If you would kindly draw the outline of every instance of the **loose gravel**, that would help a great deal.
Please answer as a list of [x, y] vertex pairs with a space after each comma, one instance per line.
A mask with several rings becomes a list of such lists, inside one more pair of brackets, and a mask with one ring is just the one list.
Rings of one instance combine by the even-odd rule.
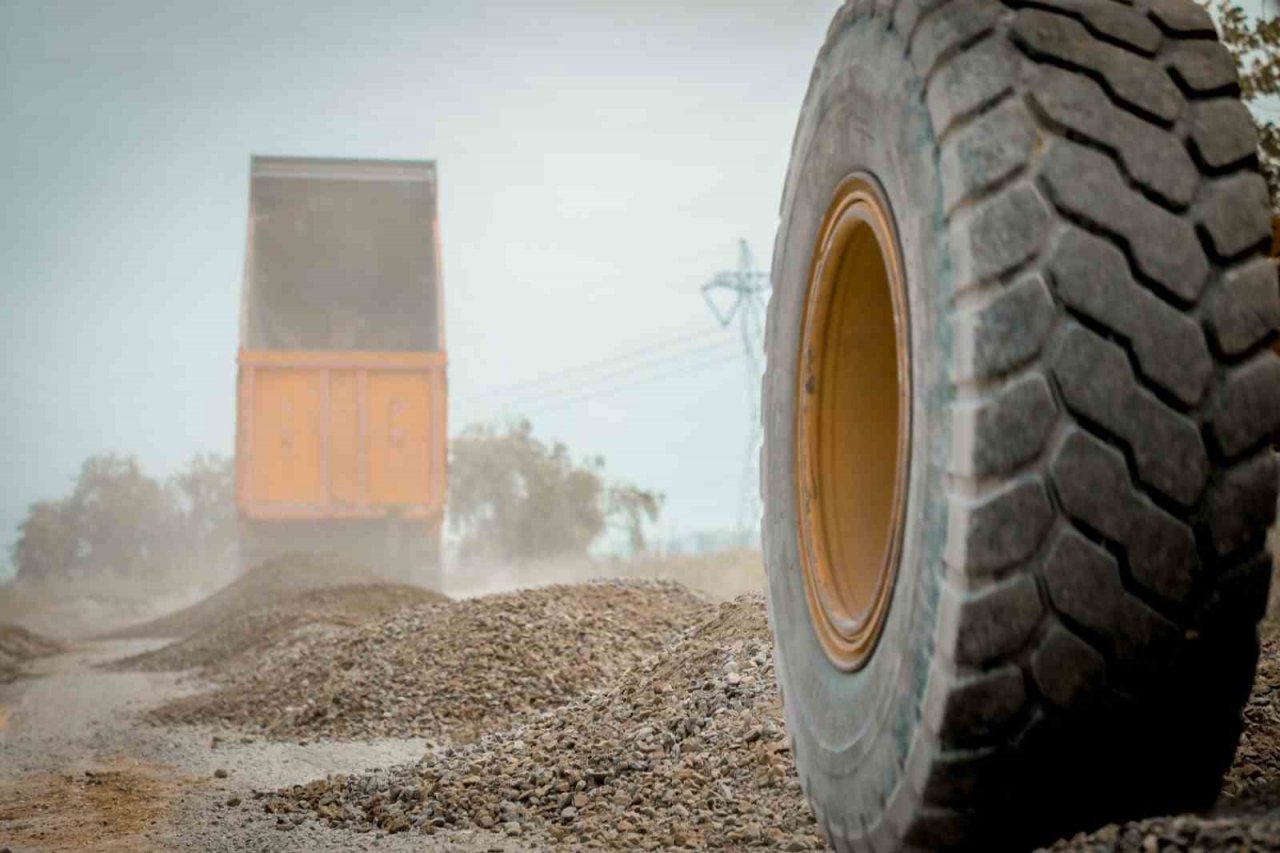
[[762, 598], [754, 595], [721, 605], [692, 624], [645, 665], [631, 669], [610, 687], [467, 746], [444, 749], [417, 764], [363, 776], [337, 776], [278, 792], [263, 804], [283, 824], [306, 816], [357, 831], [444, 833], [475, 830], [542, 843], [567, 842], [589, 847], [651, 849], [688, 846], [727, 849], [760, 846], [789, 850], [823, 849], [823, 842], [800, 793], [776, 696], [769, 634]]
[[270, 561], [249, 571], [219, 591], [189, 607], [144, 623], [123, 628], [106, 635], [103, 639], [186, 637], [215, 627], [226, 620], [235, 618], [247, 612], [281, 605], [300, 595], [314, 590], [371, 581], [369, 570], [363, 566], [335, 555], [292, 554]]
[[65, 650], [65, 644], [29, 630], [21, 626], [10, 624], [0, 624], [0, 683], [9, 683], [23, 674], [29, 662], [37, 658], [55, 654]]
[[[673, 586], [606, 583], [525, 592], [465, 602], [419, 605], [362, 624], [294, 628], [258, 662], [277, 679], [245, 691], [237, 701], [267, 703], [261, 718], [245, 707], [234, 712], [256, 726], [282, 724], [270, 742], [203, 730], [138, 727], [128, 754], [193, 770], [202, 782], [188, 790], [165, 843], [176, 849], [404, 850], [687, 849], [821, 849], [822, 842], [797, 783], [776, 694], [763, 601], [757, 595], [719, 606], [703, 604]], [[1207, 814], [1173, 816], [1107, 827], [1056, 843], [1052, 851], [1280, 850], [1280, 637], [1270, 631], [1246, 713], [1244, 737], [1219, 805]], [[438, 736], [416, 741], [317, 742], [345, 729], [335, 719], [289, 711], [286, 697], [314, 708], [352, 694], [369, 704], [352, 713], [352, 731], [378, 730], [383, 712], [393, 727], [456, 731], [462, 740], [441, 745]], [[74, 682], [52, 677], [19, 683], [32, 707], [101, 706], [105, 685], [175, 676], [105, 672], [90, 668]], [[20, 710], [11, 719], [11, 732], [45, 720], [44, 728], [78, 733], [62, 750], [66, 759], [100, 748], [101, 728], [77, 717], [54, 719]], [[58, 751], [35, 741], [16, 752], [12, 770]], [[241, 668], [227, 668], [223, 689], [248, 686]], [[342, 773], [293, 786], [313, 766]], [[353, 772], [421, 755], [416, 764]], [[386, 698], [397, 691], [416, 697], [403, 706]], [[172, 743], [188, 744], [176, 761]]]
[[215, 678], [232, 668], [258, 664], [258, 654], [285, 643], [300, 630], [326, 627], [353, 628], [371, 619], [383, 618], [400, 609], [425, 606], [445, 601], [444, 596], [418, 587], [385, 583], [365, 583], [310, 591], [237, 615], [233, 615], [158, 649], [113, 662], [108, 667], [119, 670], [168, 671], [199, 669], [205, 677]]
[[669, 638], [710, 607], [676, 584], [610, 581], [570, 586], [559, 586], [407, 609], [341, 632], [294, 634], [287, 642], [256, 657], [252, 668], [234, 668], [223, 674], [218, 689], [163, 705], [149, 713], [153, 722], [222, 724], [281, 739], [415, 737], [461, 742], [505, 726], [517, 716], [559, 706], [584, 692], [602, 687], [663, 648]]
[[[773, 679], [770, 641], [762, 600], [756, 595], [723, 605], [674, 638], [662, 652], [605, 688], [466, 745], [438, 749], [419, 762], [359, 776], [340, 775], [260, 795], [262, 809], [284, 828], [315, 820], [326, 828], [376, 834], [416, 833], [447, 838], [486, 832], [495, 842], [607, 849], [742, 848], [757, 846], [785, 850], [824, 849], [796, 779]], [[1109, 826], [1056, 843], [1051, 851], [1280, 850], [1280, 640], [1270, 640], [1264, 648], [1237, 758], [1225, 779], [1223, 801], [1209, 814], [1173, 816]]]

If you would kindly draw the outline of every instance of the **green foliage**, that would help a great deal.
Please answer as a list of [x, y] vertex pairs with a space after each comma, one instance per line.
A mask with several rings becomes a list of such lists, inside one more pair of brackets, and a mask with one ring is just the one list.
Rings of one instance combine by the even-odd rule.
[[1265, 109], [1275, 110], [1278, 105], [1275, 99], [1280, 95], [1280, 19], [1254, 18], [1230, 0], [1200, 0], [1216, 19], [1222, 42], [1234, 59], [1239, 76], [1241, 98], [1251, 107], [1259, 135], [1259, 156], [1261, 168], [1271, 193], [1273, 208], [1280, 208], [1280, 132], [1275, 122], [1261, 113]]
[[563, 443], [547, 444], [533, 437], [531, 424], [524, 420], [501, 429], [473, 424], [451, 442], [449, 514], [451, 527], [461, 535], [460, 558], [465, 562], [495, 559], [517, 562], [541, 558], [585, 554], [609, 526], [622, 530], [633, 553], [645, 551], [644, 525], [657, 519], [663, 497], [628, 484], [608, 484], [604, 478], [604, 459], [595, 456], [575, 465]]
[[19, 539], [13, 548], [12, 557], [17, 570], [17, 579], [25, 581], [63, 577], [70, 575], [70, 568], [77, 562], [77, 538], [66, 534], [73, 524], [69, 501], [65, 499], [59, 501], [39, 502], [30, 506], [26, 517], [19, 526]]
[[628, 548], [633, 556], [647, 551], [647, 542], [644, 534], [645, 524], [655, 522], [660, 512], [664, 496], [655, 492], [643, 490], [629, 484], [615, 484], [610, 486], [606, 494], [606, 516], [613, 527], [620, 530], [626, 537]]
[[195, 457], [189, 467], [164, 484], [146, 476], [134, 458], [104, 453], [84, 462], [71, 495], [60, 500], [32, 504], [19, 528], [19, 538], [12, 551], [19, 581], [54, 581], [88, 577], [148, 578], [176, 571], [199, 572], [234, 555], [236, 537], [231, 462], [209, 454]]
[[234, 489], [234, 465], [230, 459], [215, 454], [201, 453], [193, 457], [187, 468], [172, 477], [166, 485], [173, 511], [178, 541], [191, 552], [197, 570], [229, 564], [234, 559], [238, 536]]

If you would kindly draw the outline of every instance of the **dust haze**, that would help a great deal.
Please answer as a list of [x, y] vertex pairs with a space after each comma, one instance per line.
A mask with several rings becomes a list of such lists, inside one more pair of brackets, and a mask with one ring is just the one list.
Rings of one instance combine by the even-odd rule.
[[[525, 0], [348, 2], [0, 2], [0, 361], [0, 546], [0, 851], [437, 851], [926, 849], [998, 838], [1005, 827], [1063, 850], [1280, 850], [1280, 592], [1268, 591], [1278, 435], [1280, 304], [1262, 230], [1265, 194], [1280, 185], [1280, 131], [1236, 100], [1275, 99], [1276, 21], [1184, 0], [842, 4], [834, 0]], [[1126, 764], [1125, 713], [1178, 740]], [[1139, 803], [1072, 816], [1085, 779]]]

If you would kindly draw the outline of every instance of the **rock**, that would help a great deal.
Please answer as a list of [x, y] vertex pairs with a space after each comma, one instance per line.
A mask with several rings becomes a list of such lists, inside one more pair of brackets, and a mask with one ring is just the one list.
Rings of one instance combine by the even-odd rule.
[[[519, 837], [521, 849], [560, 845], [567, 849], [824, 849], [797, 780], [774, 681], [771, 646], [762, 598], [748, 597], [720, 606], [700, 605], [681, 611], [686, 624], [644, 648], [654, 650], [616, 666], [596, 660], [597, 681], [576, 677], [574, 665], [556, 662], [571, 651], [544, 638], [544, 618], [591, 657], [625, 638], [629, 617], [611, 618], [604, 605], [576, 604], [562, 611], [529, 593], [520, 593], [489, 610], [449, 617], [468, 627], [467, 646], [504, 659], [504, 680], [472, 681], [457, 641], [432, 633], [446, 658], [463, 667], [456, 695], [416, 695], [406, 661], [415, 660], [428, 669], [429, 650], [398, 658], [424, 622], [393, 616], [399, 636], [356, 646], [371, 658], [344, 657], [343, 647], [316, 643], [308, 651], [332, 651], [364, 681], [335, 672], [336, 664], [316, 667], [311, 685], [345, 684], [346, 693], [325, 685], [326, 702], [348, 709], [357, 695], [394, 719], [401, 704], [450, 709], [456, 720], [448, 730], [459, 735], [412, 765], [325, 779], [268, 794], [268, 814], [303, 814], [323, 822], [339, 802], [345, 831], [358, 832], [392, 825], [402, 817], [424, 834], [471, 839]], [[1280, 850], [1280, 654], [1276, 641], [1266, 642], [1256, 688], [1247, 707], [1239, 757], [1227, 775], [1228, 788], [1221, 811], [1107, 826], [1054, 844], [1053, 851]], [[394, 705], [368, 681], [395, 673]], [[541, 679], [570, 679], [556, 696]], [[315, 723], [341, 732], [340, 715]], [[634, 598], [612, 592], [616, 600], [639, 607]], [[385, 671], [378, 666], [376, 654], [390, 653]], [[565, 587], [560, 595], [580, 595], [579, 587]], [[575, 611], [585, 615], [578, 624], [567, 617]], [[432, 674], [425, 683], [449, 686]], [[519, 596], [534, 597], [526, 609]]]
[[[623, 849], [668, 847], [733, 849], [766, 843], [780, 849], [811, 849], [818, 831], [798, 786], [780, 787], [781, 780], [796, 782], [790, 753], [775, 746], [785, 739], [772, 668], [771, 645], [762, 597], [756, 596], [717, 606], [701, 605], [685, 612], [686, 627], [666, 637], [654, 653], [564, 704], [517, 716], [509, 727], [427, 755], [418, 765], [391, 769], [389, 786], [422, 790], [421, 799], [398, 802], [412, 822], [428, 815], [457, 816], [458, 826], [489, 830], [485, 815], [502, 815], [505, 821], [518, 820], [531, 848], [549, 842]], [[315, 816], [325, 795], [342, 796], [355, 804], [363, 818], [375, 818], [387, 805], [369, 786], [370, 774], [277, 792]], [[474, 633], [468, 637], [472, 647], [489, 649], [490, 637]], [[520, 637], [539, 634], [532, 621], [523, 622]], [[517, 644], [507, 641], [496, 648], [515, 655]], [[509, 627], [495, 623], [488, 629], [509, 634]]]
[[[550, 709], [606, 684], [660, 650], [667, 640], [708, 607], [679, 585], [664, 582], [610, 581], [546, 588], [453, 602], [415, 602], [376, 617], [334, 626], [325, 619], [343, 620], [316, 600], [291, 631], [255, 646], [251, 666], [229, 664], [205, 673], [220, 685], [218, 689], [165, 704], [149, 712], [148, 719], [161, 724], [220, 724], [242, 727], [278, 740], [357, 739], [376, 737], [425, 737], [464, 743], [486, 732], [508, 728], [517, 718]], [[320, 590], [328, 601], [372, 592]], [[558, 743], [558, 732], [540, 733], [540, 745], [549, 749]], [[234, 634], [262, 632], [235, 621], [226, 629]]]

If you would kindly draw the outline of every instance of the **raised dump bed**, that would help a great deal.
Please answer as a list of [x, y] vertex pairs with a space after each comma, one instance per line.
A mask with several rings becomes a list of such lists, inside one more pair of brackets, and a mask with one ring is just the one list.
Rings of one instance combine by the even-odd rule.
[[253, 157], [251, 170], [250, 217], [242, 306], [237, 403], [237, 492], [243, 562], [247, 567], [288, 551], [331, 551], [350, 555], [381, 571], [438, 585], [440, 535], [446, 494], [447, 390], [439, 261], [435, 164], [430, 162]]

